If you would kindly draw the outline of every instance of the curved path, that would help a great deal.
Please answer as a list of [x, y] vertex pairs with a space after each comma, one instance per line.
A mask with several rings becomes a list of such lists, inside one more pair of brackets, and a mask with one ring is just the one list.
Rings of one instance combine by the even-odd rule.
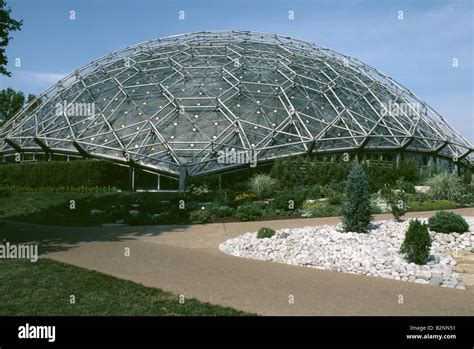
[[[229, 238], [266, 226], [274, 228], [329, 224], [340, 222], [338, 217], [331, 218], [301, 219], [259, 222], [215, 224], [184, 226], [166, 226], [111, 228], [68, 228], [35, 226], [11, 222], [6, 223], [8, 230], [27, 236], [40, 236], [43, 243], [54, 247], [47, 254], [48, 258], [101, 272], [204, 301], [265, 315], [474, 315], [474, 291], [445, 288], [386, 279], [240, 258], [224, 254], [217, 249], [218, 245]], [[409, 213], [406, 217], [429, 217], [433, 212]], [[474, 216], [474, 209], [454, 210], [463, 215]], [[388, 215], [376, 215], [375, 220], [388, 219]], [[130, 248], [130, 256], [124, 256], [124, 248]], [[399, 295], [403, 296], [403, 304], [399, 304]], [[295, 299], [291, 305], [288, 299]]]

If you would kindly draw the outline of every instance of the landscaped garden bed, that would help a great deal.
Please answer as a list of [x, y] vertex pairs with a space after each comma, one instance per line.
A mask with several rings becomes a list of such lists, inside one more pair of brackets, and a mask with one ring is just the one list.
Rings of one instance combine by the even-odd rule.
[[[322, 162], [306, 157], [297, 157], [293, 159], [279, 159], [272, 165], [255, 169], [249, 168], [222, 176], [222, 182], [217, 175], [190, 177], [184, 192], [128, 192], [119, 186], [120, 182], [112, 174], [114, 167], [99, 161], [73, 161], [68, 164], [56, 161], [41, 164], [38, 168], [28, 164], [20, 164], [22, 171], [10, 165], [2, 167], [0, 174], [0, 218], [4, 218], [42, 224], [67, 225], [143, 225], [196, 224], [239, 221], [257, 221], [283, 219], [340, 216], [347, 197], [347, 177], [352, 164], [340, 162]], [[421, 211], [442, 210], [474, 206], [474, 187], [471, 182], [471, 174], [468, 170], [462, 179], [452, 174], [436, 173], [437, 169], [433, 169], [430, 176], [422, 175], [413, 162], [407, 161], [396, 166], [379, 163], [360, 163], [367, 178], [371, 214], [391, 212], [402, 202], [402, 211]], [[32, 180], [32, 173], [43, 180]]]
[[[355, 232], [344, 232], [341, 224], [278, 230], [272, 237], [258, 238], [256, 232], [248, 233], [222, 243], [219, 247], [222, 252], [235, 256], [317, 268], [365, 275], [425, 284], [439, 285], [446, 287], [464, 289], [462, 281], [454, 269], [456, 262], [451, 254], [453, 251], [470, 249], [474, 247], [474, 217], [468, 217], [469, 232], [459, 233], [437, 233], [433, 231], [429, 232], [432, 241], [427, 262], [423, 265], [408, 262], [404, 254], [399, 252], [409, 225], [408, 221], [399, 222], [392, 220], [379, 221], [372, 224], [367, 234], [363, 234]], [[428, 219], [421, 219], [422, 223]]]

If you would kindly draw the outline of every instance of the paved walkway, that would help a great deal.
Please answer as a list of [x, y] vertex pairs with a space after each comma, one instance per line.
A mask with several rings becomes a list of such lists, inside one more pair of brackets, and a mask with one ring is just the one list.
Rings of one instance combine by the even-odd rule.
[[[230, 238], [263, 226], [277, 228], [339, 223], [339, 217], [329, 218], [303, 219], [240, 223], [212, 224], [203, 225], [108, 228], [66, 228], [34, 226], [10, 222], [6, 224], [9, 231], [16, 231], [17, 237], [39, 235], [50, 251], [46, 257], [108, 274], [204, 301], [266, 315], [474, 315], [474, 291], [442, 288], [437, 286], [423, 285], [399, 281], [240, 258], [221, 253], [217, 248], [220, 243]], [[407, 217], [429, 217], [433, 212], [408, 213]], [[474, 209], [455, 210], [462, 215], [474, 216]], [[124, 250], [128, 246], [132, 254], [128, 257], [124, 256]], [[391, 218], [386, 215], [375, 215], [376, 220]], [[399, 304], [399, 295], [403, 296], [403, 304]], [[294, 304], [289, 303], [289, 298], [294, 298]]]

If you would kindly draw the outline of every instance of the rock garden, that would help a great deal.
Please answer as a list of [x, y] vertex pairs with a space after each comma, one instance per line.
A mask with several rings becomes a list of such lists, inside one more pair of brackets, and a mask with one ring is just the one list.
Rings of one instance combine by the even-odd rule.
[[458, 273], [456, 256], [460, 253], [471, 252], [474, 246], [474, 217], [463, 217], [452, 212], [440, 211], [428, 219], [403, 220], [404, 209], [403, 202], [397, 202], [398, 191], [392, 190], [384, 194], [392, 208], [393, 219], [375, 222], [371, 222], [370, 197], [367, 188], [368, 184], [365, 174], [360, 167], [355, 165], [348, 177], [347, 188], [347, 199], [342, 206], [342, 223], [335, 225], [328, 225], [290, 229], [273, 230], [268, 228], [262, 228], [257, 232], [251, 232], [226, 241], [219, 246], [222, 252], [235, 256], [290, 264], [391, 279], [461, 289], [466, 288], [462, 273]]

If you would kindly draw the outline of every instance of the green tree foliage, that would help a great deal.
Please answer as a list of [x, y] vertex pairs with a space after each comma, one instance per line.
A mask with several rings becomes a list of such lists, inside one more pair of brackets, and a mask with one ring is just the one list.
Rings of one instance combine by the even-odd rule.
[[[8, 88], [0, 91], [0, 125], [5, 122], [9, 120], [14, 116], [22, 109], [25, 104], [25, 98], [24, 93], [20, 91], [16, 91], [11, 88]], [[28, 97], [27, 103], [33, 101], [36, 97], [30, 94]], [[36, 101], [32, 107], [39, 105]]]
[[428, 231], [428, 226], [425, 224], [423, 224], [417, 219], [410, 221], [408, 230], [405, 235], [405, 238], [401, 246], [400, 252], [406, 254], [407, 260], [411, 263], [420, 264], [425, 264], [429, 256], [429, 252], [431, 247], [431, 238]]
[[346, 194], [347, 196], [342, 208], [342, 218], [344, 230], [347, 232], [351, 231], [352, 232], [367, 233], [371, 218], [371, 211], [369, 185], [367, 177], [361, 166], [355, 163], [354, 163], [347, 179], [346, 190]]
[[395, 189], [388, 185], [386, 185], [381, 189], [380, 193], [382, 197], [390, 208], [393, 216], [396, 221], [400, 221], [402, 216], [407, 212], [406, 203], [405, 193], [404, 193], [403, 189]]
[[463, 233], [469, 231], [469, 225], [464, 218], [460, 215], [452, 212], [444, 211], [439, 211], [433, 216], [429, 218], [428, 222], [429, 228], [433, 231], [443, 233], [453, 233], [451, 232]]
[[472, 179], [472, 174], [470, 169], [465, 169], [462, 180], [464, 185], [467, 186], [471, 185]]
[[[351, 163], [332, 162], [319, 162], [306, 157], [295, 157], [286, 159], [277, 159], [274, 163], [271, 173], [274, 178], [278, 179], [281, 185], [288, 188], [292, 188], [296, 185], [307, 187], [317, 185], [326, 185], [332, 182], [341, 182], [345, 180], [351, 168]], [[416, 183], [419, 179], [418, 169], [413, 161], [400, 162], [399, 168], [394, 163], [392, 166], [383, 165], [378, 163], [364, 164], [362, 167], [368, 178], [370, 192], [376, 192], [382, 188], [386, 183], [395, 187], [397, 180], [402, 179], [407, 183]]]
[[20, 30], [22, 25], [22, 20], [18, 21], [11, 18], [11, 9], [7, 5], [5, 0], [0, 0], [0, 74], [2, 75], [11, 76], [11, 73], [7, 71], [6, 66], [8, 62], [8, 59], [6, 55], [5, 49], [8, 45], [11, 39], [10, 34], [11, 32]]

